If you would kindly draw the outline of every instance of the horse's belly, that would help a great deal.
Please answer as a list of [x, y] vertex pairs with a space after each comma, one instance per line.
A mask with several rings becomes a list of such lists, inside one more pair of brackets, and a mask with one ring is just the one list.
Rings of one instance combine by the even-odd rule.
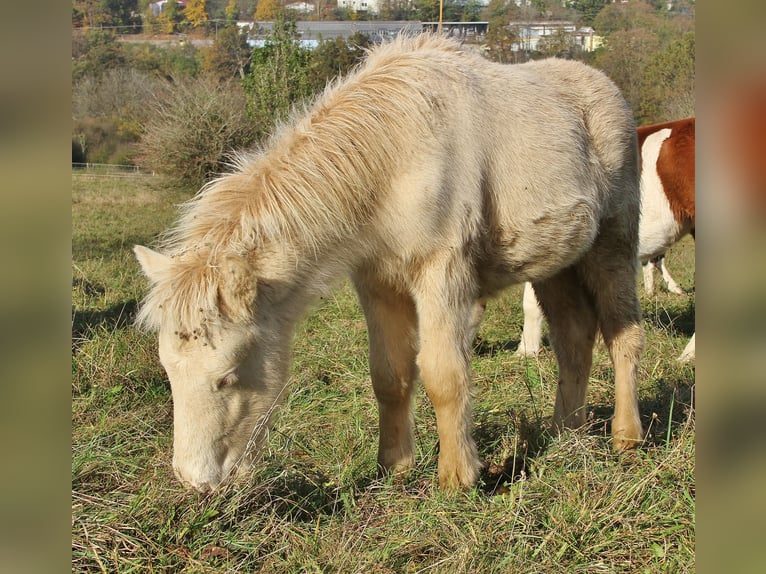
[[585, 202], [564, 213], [540, 215], [521, 226], [507, 227], [489, 236], [486, 246], [477, 268], [483, 291], [494, 292], [513, 284], [544, 279], [577, 262], [593, 243], [598, 231], [597, 217]]

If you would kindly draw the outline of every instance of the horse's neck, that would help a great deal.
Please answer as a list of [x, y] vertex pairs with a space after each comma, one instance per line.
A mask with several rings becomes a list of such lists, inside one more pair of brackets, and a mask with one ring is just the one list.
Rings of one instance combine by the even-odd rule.
[[286, 320], [291, 321], [299, 319], [307, 308], [318, 298], [330, 292], [344, 278], [348, 275], [359, 255], [355, 249], [349, 249], [350, 246], [359, 245], [359, 241], [350, 240], [343, 245], [323, 246], [326, 248], [315, 251], [302, 251], [291, 248], [269, 249], [259, 259], [259, 282], [269, 286], [271, 304], [281, 308], [280, 312]]

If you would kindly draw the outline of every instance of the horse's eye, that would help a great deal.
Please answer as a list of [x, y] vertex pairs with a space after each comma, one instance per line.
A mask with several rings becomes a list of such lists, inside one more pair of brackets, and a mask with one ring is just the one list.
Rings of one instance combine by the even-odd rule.
[[230, 373], [218, 380], [216, 384], [216, 388], [219, 389], [236, 384], [238, 378], [235, 373]]

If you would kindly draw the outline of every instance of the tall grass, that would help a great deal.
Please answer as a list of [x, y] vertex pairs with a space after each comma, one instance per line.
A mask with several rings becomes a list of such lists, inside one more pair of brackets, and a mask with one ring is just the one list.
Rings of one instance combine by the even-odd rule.
[[157, 178], [86, 179], [73, 176], [72, 505], [72, 570], [79, 572], [499, 572], [688, 572], [694, 570], [694, 368], [674, 362], [694, 327], [693, 243], [686, 240], [671, 250], [667, 264], [690, 296], [677, 296], [660, 291], [653, 299], [643, 298], [648, 347], [641, 368], [640, 409], [648, 435], [644, 448], [620, 457], [611, 452], [608, 427], [613, 397], [613, 372], [604, 348], [596, 349], [589, 396], [590, 428], [555, 438], [546, 433], [556, 388], [556, 367], [549, 347], [536, 360], [513, 357], [521, 326], [521, 289], [516, 287], [491, 304], [477, 339], [473, 365], [476, 381], [475, 434], [486, 467], [476, 489], [451, 496], [436, 490], [437, 443], [435, 417], [422, 390], [416, 400], [417, 468], [404, 477], [376, 479], [377, 411], [368, 378], [365, 322], [349, 285], [319, 302], [296, 333], [290, 392], [268, 440], [263, 462], [245, 479], [206, 497], [184, 491], [171, 472], [172, 403], [168, 385], [156, 355], [156, 340], [131, 328], [131, 319], [145, 286], [129, 251], [134, 242], [148, 243], [174, 219], [174, 205], [190, 193], [164, 187]]

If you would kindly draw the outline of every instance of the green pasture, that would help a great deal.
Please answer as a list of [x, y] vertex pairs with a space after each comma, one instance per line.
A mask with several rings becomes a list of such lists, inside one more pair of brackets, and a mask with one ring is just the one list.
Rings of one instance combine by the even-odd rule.
[[248, 478], [207, 496], [186, 492], [171, 471], [172, 407], [170, 390], [157, 356], [155, 337], [136, 331], [130, 323], [146, 287], [130, 249], [136, 243], [148, 244], [174, 221], [176, 205], [191, 195], [191, 191], [173, 188], [153, 176], [113, 177], [78, 172], [72, 174], [72, 570], [76, 572], [442, 573], [694, 572], [695, 479], [694, 367], [675, 362], [694, 329], [694, 243], [687, 238], [669, 251], [667, 265], [688, 295], [673, 295], [660, 288], [653, 298], [642, 297], [647, 349], [641, 365], [640, 405], [648, 442], [638, 451], [617, 457], [610, 449], [609, 421], [613, 397], [613, 371], [603, 346], [596, 349], [588, 399], [591, 421], [589, 430], [552, 438], [546, 433], [556, 388], [556, 364], [548, 346], [537, 359], [523, 360], [514, 356], [522, 325], [520, 285], [490, 304], [478, 336], [473, 364], [476, 384], [475, 434], [486, 468], [476, 489], [451, 495], [437, 491], [436, 468], [438, 448], [434, 414], [422, 390], [417, 394], [416, 419], [417, 468], [403, 478], [376, 479], [377, 411], [369, 380], [365, 323], [352, 290], [347, 283], [317, 304], [296, 331], [290, 393], [275, 421], [263, 459]]

